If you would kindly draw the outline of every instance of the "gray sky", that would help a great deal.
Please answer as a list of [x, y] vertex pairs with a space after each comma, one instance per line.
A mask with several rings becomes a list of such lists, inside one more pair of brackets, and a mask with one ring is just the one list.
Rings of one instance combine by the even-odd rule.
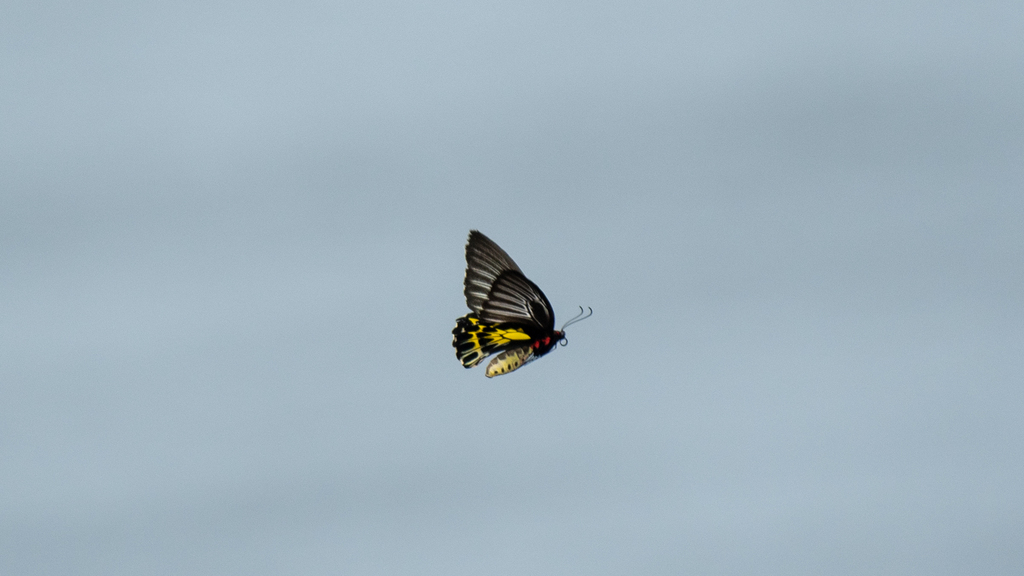
[[[1019, 2], [718, 3], [240, 2], [145, 3], [13, 1], [0, 20], [0, 574], [808, 574], [1008, 574], [1024, 572], [1024, 232], [1024, 6]], [[463, 314], [463, 245], [471, 227], [488, 233], [545, 290], [562, 322], [581, 304], [594, 307], [595, 317], [569, 329], [569, 345], [515, 373], [491, 380], [459, 365], [450, 343], [455, 318]]]

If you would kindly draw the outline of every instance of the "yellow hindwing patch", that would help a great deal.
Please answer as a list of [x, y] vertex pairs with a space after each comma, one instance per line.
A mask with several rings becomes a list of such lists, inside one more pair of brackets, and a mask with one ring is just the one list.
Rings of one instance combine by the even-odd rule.
[[469, 314], [457, 320], [457, 325], [453, 332], [453, 343], [458, 358], [464, 366], [468, 368], [474, 366], [495, 351], [517, 341], [529, 341], [531, 337], [519, 328], [499, 328], [497, 324], [489, 324], [483, 323], [473, 314]]

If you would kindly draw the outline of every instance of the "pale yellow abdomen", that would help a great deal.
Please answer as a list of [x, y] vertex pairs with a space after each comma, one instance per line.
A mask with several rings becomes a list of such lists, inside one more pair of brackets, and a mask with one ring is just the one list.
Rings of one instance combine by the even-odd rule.
[[508, 373], [517, 369], [525, 364], [531, 359], [532, 353], [532, 349], [527, 346], [507, 350], [497, 355], [487, 366], [485, 375], [489, 378], [494, 376]]

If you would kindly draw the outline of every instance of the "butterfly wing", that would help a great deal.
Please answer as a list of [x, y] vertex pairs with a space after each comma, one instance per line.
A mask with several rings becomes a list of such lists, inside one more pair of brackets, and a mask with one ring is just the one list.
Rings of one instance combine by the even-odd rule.
[[457, 320], [457, 325], [453, 331], [453, 345], [456, 349], [457, 356], [461, 363], [467, 368], [477, 365], [483, 359], [496, 351], [501, 350], [520, 343], [528, 343], [531, 339], [530, 335], [518, 328], [510, 327], [501, 327], [496, 325], [481, 323], [475, 314], [469, 314]]
[[501, 274], [492, 286], [479, 314], [482, 321], [497, 323], [513, 322], [525, 324], [548, 331], [554, 329], [554, 313], [545, 295], [535, 284], [519, 272], [508, 271]]
[[471, 230], [466, 248], [467, 268], [464, 283], [464, 292], [468, 307], [475, 312], [480, 313], [494, 283], [501, 274], [508, 271], [522, 272], [507, 253], [485, 235], [476, 230]]
[[494, 242], [478, 231], [470, 231], [466, 251], [467, 267], [464, 285], [467, 304], [479, 317], [481, 321], [488, 323], [516, 322], [549, 331], [554, 329], [554, 313], [549, 301], [536, 284], [526, 278], [512, 259]]

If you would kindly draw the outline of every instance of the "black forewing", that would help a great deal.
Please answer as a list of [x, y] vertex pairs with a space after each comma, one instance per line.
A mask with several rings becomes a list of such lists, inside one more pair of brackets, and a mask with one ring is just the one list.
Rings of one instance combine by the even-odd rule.
[[490, 291], [478, 313], [481, 320], [490, 323], [516, 322], [536, 327], [548, 331], [554, 330], [554, 313], [548, 300], [541, 290], [518, 270], [508, 270], [501, 273], [493, 283]]
[[464, 283], [464, 292], [468, 307], [475, 312], [482, 313], [487, 299], [495, 282], [502, 273], [513, 270], [521, 275], [521, 271], [514, 261], [495, 243], [479, 231], [472, 230], [469, 235], [466, 251], [467, 268]]

